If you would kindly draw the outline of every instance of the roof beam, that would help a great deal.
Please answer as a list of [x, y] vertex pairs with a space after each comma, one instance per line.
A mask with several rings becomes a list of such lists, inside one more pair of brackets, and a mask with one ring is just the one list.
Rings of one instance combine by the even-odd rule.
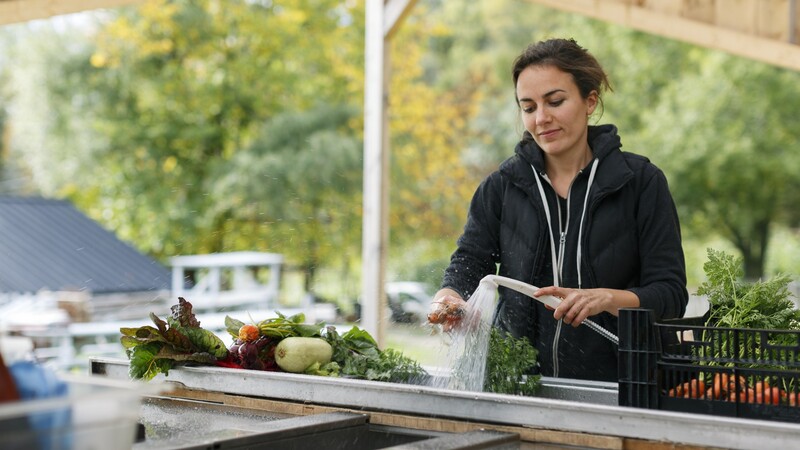
[[417, 0], [386, 0], [384, 14], [384, 38], [389, 40], [400, 27], [402, 23], [413, 8], [417, 2]]
[[[528, 0], [552, 8], [579, 14], [645, 32], [705, 47], [724, 51], [739, 56], [793, 70], [800, 71], [800, 46], [796, 45], [798, 33], [796, 0], [735, 0], [735, 4], [729, 0], [707, 0], [701, 3], [684, 0]], [[703, 9], [695, 6], [704, 5]]]
[[5, 25], [49, 18], [56, 16], [97, 9], [113, 8], [141, 2], [144, 0], [0, 0], [0, 25]]

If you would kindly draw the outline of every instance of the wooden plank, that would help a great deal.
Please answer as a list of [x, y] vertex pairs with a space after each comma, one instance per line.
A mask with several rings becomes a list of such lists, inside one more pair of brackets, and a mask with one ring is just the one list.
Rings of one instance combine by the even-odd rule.
[[748, 34], [755, 35], [757, 28], [756, 24], [757, 20], [758, 0], [728, 0], [720, 2], [716, 2], [715, 21], [715, 25], [723, 28], [742, 32]]
[[459, 433], [483, 429], [509, 432], [519, 434], [522, 441], [534, 443], [556, 444], [603, 450], [622, 450], [624, 446], [623, 438], [582, 433], [474, 422], [386, 413], [301, 403], [290, 402], [226, 394], [218, 392], [194, 390], [177, 387], [168, 394], [171, 397], [272, 412], [281, 414], [298, 415], [318, 414], [332, 412], [343, 412], [368, 413], [370, 417], [369, 422], [373, 424], [436, 432]]
[[370, 417], [369, 422], [373, 424], [427, 431], [450, 433], [461, 433], [477, 430], [491, 430], [515, 433], [520, 436], [522, 448], [540, 448], [540, 444], [571, 446], [579, 448], [610, 450], [688, 450], [715, 449], [715, 447], [707, 447], [611, 436], [495, 424], [386, 413], [266, 399], [227, 394], [216, 392], [195, 390], [178, 387], [169, 393], [169, 397], [213, 403], [227, 406], [254, 409], [273, 413], [297, 416], [335, 412], [367, 413]]
[[406, 17], [409, 15], [417, 2], [417, 0], [386, 0], [385, 3], [384, 32], [385, 39], [391, 39], [396, 32], [401, 26]]
[[691, 20], [694, 20], [706, 23], [714, 23], [716, 10], [715, 5], [718, 1], [714, 0], [683, 0], [683, 2], [680, 13], [681, 16]]
[[757, 5], [757, 10], [755, 22], [756, 34], [765, 38], [788, 42], [790, 37], [788, 16], [789, 6], [789, 0], [758, 0]]
[[800, 45], [800, 1], [796, 0], [789, 0], [788, 24], [789, 42], [793, 44]]
[[[800, 46], [790, 43], [766, 38], [740, 31], [725, 28], [715, 24], [709, 24], [679, 16], [670, 16], [638, 6], [621, 3], [597, 0], [590, 6], [586, 6], [583, 0], [528, 0], [533, 2], [556, 9], [579, 14], [649, 33], [709, 48], [721, 50], [739, 56], [793, 70], [800, 71]], [[725, 20], [735, 20], [732, 16]], [[730, 0], [739, 2], [748, 0]]]
[[97, 9], [114, 8], [142, 2], [144, 0], [2, 0], [0, 4], [0, 25], [4, 25], [48, 18], [55, 16], [68, 14]]
[[640, 5], [645, 9], [655, 12], [665, 14], [665, 15], [676, 16], [680, 15], [683, 9], [684, 0], [646, 0]]
[[722, 450], [721, 448], [703, 447], [670, 443], [654, 442], [645, 440], [625, 439], [624, 450]]

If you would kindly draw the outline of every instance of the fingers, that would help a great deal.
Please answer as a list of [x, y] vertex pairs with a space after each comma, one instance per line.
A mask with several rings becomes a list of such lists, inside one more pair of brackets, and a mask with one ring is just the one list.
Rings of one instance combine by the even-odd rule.
[[460, 298], [448, 295], [445, 295], [433, 301], [432, 304], [433, 311], [428, 316], [428, 321], [433, 324], [443, 324], [446, 331], [452, 328], [460, 321], [464, 314], [464, 306], [467, 304]]
[[577, 327], [585, 320], [589, 317], [596, 314], [592, 298], [585, 291], [577, 289], [569, 289], [557, 288], [549, 291], [553, 292], [557, 292], [563, 295], [563, 299], [561, 303], [555, 310], [553, 315], [556, 320], [562, 319], [568, 324]]

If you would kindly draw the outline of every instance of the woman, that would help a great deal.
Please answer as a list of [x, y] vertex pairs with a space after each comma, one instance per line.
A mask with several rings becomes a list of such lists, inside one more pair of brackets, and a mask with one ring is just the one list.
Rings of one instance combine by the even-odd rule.
[[602, 105], [601, 92], [609, 87], [607, 76], [595, 58], [572, 39], [552, 39], [531, 45], [515, 60], [512, 71], [518, 106], [525, 131], [512, 156], [481, 183], [473, 197], [464, 231], [444, 276], [441, 290], [434, 297], [434, 309], [464, 304], [484, 276], [495, 273], [541, 287], [535, 295], [553, 295], [564, 299], [554, 311], [529, 297], [501, 287], [494, 325], [518, 338], [525, 335], [537, 349], [540, 374], [549, 376], [617, 382], [617, 346], [580, 323], [589, 318], [617, 335], [617, 319], [619, 308], [640, 307], [653, 310], [657, 319], [681, 317], [688, 301], [684, 258], [677, 214], [664, 174], [645, 157], [620, 151], [621, 142], [614, 125], [589, 126], [589, 117]]

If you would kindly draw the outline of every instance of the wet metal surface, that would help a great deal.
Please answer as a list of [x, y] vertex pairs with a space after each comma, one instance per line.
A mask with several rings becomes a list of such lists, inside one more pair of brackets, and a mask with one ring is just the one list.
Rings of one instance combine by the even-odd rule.
[[[167, 379], [159, 375], [160, 380], [177, 382], [191, 389], [221, 392], [232, 394], [340, 407], [365, 411], [378, 411], [432, 418], [461, 420], [573, 432], [581, 432], [604, 436], [625, 437], [663, 442], [714, 447], [749, 449], [756, 448], [784, 448], [800, 441], [800, 424], [774, 422], [624, 407], [614, 405], [572, 401], [553, 398], [527, 397], [437, 389], [423, 386], [268, 372], [249, 371], [208, 367], [186, 367], [171, 370]], [[118, 378], [128, 378], [128, 362], [124, 360], [98, 360], [92, 362], [92, 372]], [[582, 385], [586, 390], [594, 387]]]

